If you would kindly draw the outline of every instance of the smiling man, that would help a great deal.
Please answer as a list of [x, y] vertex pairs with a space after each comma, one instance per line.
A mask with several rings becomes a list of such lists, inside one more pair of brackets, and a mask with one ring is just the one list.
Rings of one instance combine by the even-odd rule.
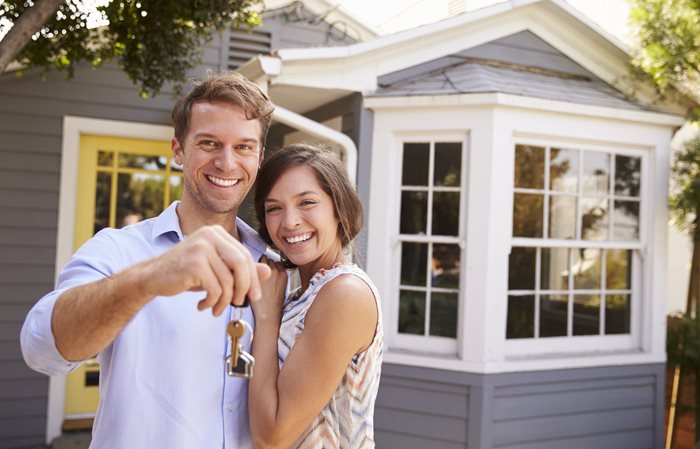
[[[182, 200], [171, 205], [160, 216], [120, 229], [104, 229], [81, 247], [58, 277], [57, 288], [42, 298], [29, 312], [21, 332], [21, 347], [28, 366], [49, 375], [65, 374], [96, 354], [100, 363], [100, 401], [93, 428], [92, 448], [146, 448], [157, 449], [228, 448], [243, 449], [251, 447], [247, 409], [247, 381], [226, 376], [225, 359], [227, 348], [226, 325], [230, 321], [231, 303], [241, 305], [246, 297], [255, 302], [260, 298], [260, 280], [270, 275], [268, 266], [256, 263], [266, 251], [266, 244], [237, 216], [238, 208], [255, 181], [274, 107], [261, 89], [237, 73], [209, 75], [175, 105], [172, 114], [175, 132], [171, 145], [175, 161], [183, 166], [184, 188]], [[253, 316], [247, 307], [243, 317], [253, 324]]]

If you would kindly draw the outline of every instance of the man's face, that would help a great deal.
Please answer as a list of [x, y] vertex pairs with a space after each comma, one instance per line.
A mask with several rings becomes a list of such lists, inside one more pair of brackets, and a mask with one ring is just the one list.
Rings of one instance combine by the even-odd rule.
[[192, 105], [190, 125], [182, 143], [173, 138], [172, 147], [175, 162], [183, 166], [184, 188], [182, 202], [195, 207], [206, 213], [218, 214], [237, 213], [239, 206], [254, 183], [261, 158], [262, 149], [260, 140], [261, 130], [258, 119], [248, 120], [242, 108], [236, 105], [222, 102], [203, 102]]

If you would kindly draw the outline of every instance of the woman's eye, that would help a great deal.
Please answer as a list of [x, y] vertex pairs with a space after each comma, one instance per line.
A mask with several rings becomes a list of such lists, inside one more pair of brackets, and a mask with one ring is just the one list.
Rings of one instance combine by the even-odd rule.
[[268, 213], [274, 212], [280, 209], [276, 206], [272, 206], [267, 208], [266, 207], [265, 212]]
[[311, 200], [303, 200], [301, 203], [302, 206], [307, 206], [316, 204], [315, 201]]

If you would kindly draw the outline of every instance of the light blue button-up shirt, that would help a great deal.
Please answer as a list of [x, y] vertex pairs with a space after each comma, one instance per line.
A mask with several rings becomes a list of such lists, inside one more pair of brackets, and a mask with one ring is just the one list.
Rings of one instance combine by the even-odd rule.
[[[226, 376], [225, 359], [228, 347], [226, 327], [231, 318], [232, 307], [219, 317], [213, 317], [210, 310], [199, 312], [196, 303], [206, 295], [202, 292], [187, 292], [171, 297], [156, 297], [140, 311], [109, 346], [98, 355], [100, 366], [100, 400], [94, 424], [91, 449], [252, 449], [248, 420], [247, 395], [247, 380]], [[105, 228], [79, 249], [59, 275], [56, 290], [43, 297], [29, 312], [21, 332], [21, 344], [24, 357], [29, 367], [49, 375], [64, 375], [80, 364], [67, 361], [57, 351], [51, 328], [51, 317], [56, 299], [69, 288], [91, 282], [116, 273], [131, 265], [162, 254], [183, 239], [177, 215], [175, 202], [159, 216], [119, 230]], [[242, 242], [257, 261], [266, 251], [266, 245], [250, 227], [238, 218], [237, 227]], [[242, 316], [253, 326], [254, 322], [250, 308], [245, 308]]]

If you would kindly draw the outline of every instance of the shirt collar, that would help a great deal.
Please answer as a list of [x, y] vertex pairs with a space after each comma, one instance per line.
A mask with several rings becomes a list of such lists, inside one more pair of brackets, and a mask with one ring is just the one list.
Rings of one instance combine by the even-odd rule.
[[[152, 231], [152, 240], [160, 236], [170, 232], [175, 232], [180, 240], [184, 238], [180, 227], [176, 209], [180, 201], [174, 201], [171, 205], [156, 218]], [[238, 216], [235, 223], [239, 234], [240, 240], [251, 252], [254, 260], [259, 260], [262, 255], [266, 254], [267, 246], [264, 241], [260, 238], [257, 232], [247, 224]]]

